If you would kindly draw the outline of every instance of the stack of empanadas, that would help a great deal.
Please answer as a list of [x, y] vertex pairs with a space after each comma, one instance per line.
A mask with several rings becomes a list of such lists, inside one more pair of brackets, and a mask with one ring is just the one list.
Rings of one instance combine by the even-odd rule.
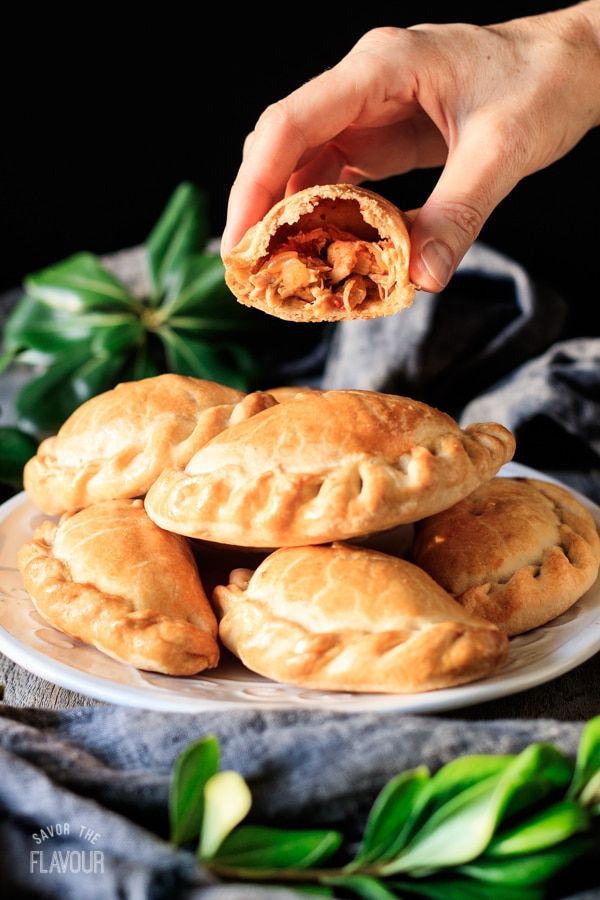
[[[498, 423], [474, 424], [463, 430], [445, 413], [408, 398], [369, 392], [280, 389], [246, 396], [216, 384], [178, 376], [161, 376], [121, 386], [82, 405], [54, 438], [44, 441], [24, 472], [27, 490], [44, 512], [65, 512], [59, 524], [45, 522], [18, 556], [24, 580], [38, 611], [54, 626], [127, 663], [172, 675], [192, 674], [218, 664], [218, 636], [249, 668], [268, 677], [318, 689], [390, 692], [424, 691], [461, 684], [494, 672], [507, 656], [508, 636], [544, 623], [573, 604], [597, 578], [600, 543], [592, 516], [565, 490], [545, 482], [492, 477], [514, 452], [514, 437]], [[187, 538], [212, 546], [272, 552], [255, 569], [236, 568], [214, 588], [212, 609], [203, 589]], [[385, 540], [386, 554], [373, 549], [373, 537]], [[406, 560], [407, 536], [415, 535]]]
[[[570, 607], [596, 580], [600, 559], [600, 541], [592, 515], [567, 491], [547, 482], [493, 477], [515, 452], [514, 437], [497, 423], [473, 424], [462, 430], [450, 416], [410, 398], [364, 391], [326, 391], [287, 387], [246, 395], [214, 383], [166, 374], [119, 387], [82, 405], [53, 437], [45, 440], [25, 470], [25, 487], [44, 513], [65, 514], [58, 525], [47, 521], [20, 553], [19, 566], [38, 611], [54, 626], [140, 668], [178, 675], [193, 674], [218, 663], [217, 622], [219, 639], [253, 671], [277, 680], [319, 689], [388, 692], [424, 691], [457, 685], [491, 674], [507, 659], [508, 637], [547, 622]], [[408, 279], [409, 238], [404, 216], [387, 202], [362, 189], [340, 184], [310, 189], [279, 203], [226, 258], [227, 281], [241, 301], [283, 317], [310, 321], [388, 315], [411, 302], [414, 290]], [[235, 564], [220, 572], [209, 606], [188, 541], [199, 547], [200, 570], [215, 547], [227, 548]], [[241, 568], [245, 549], [254, 551], [258, 566]]]

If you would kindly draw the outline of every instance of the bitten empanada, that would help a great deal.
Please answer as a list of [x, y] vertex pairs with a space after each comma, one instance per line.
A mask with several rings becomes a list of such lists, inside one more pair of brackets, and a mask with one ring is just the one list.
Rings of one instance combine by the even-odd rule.
[[18, 563], [26, 587], [38, 612], [54, 627], [93, 646], [114, 658], [139, 668], [174, 675], [189, 675], [217, 665], [219, 657], [216, 620], [205, 594], [189, 547], [185, 539], [161, 530], [147, 518], [141, 500], [113, 500], [96, 504], [65, 518], [58, 525], [47, 520], [37, 530], [32, 541], [19, 550]]
[[327, 546], [280, 549], [267, 558], [255, 571], [240, 569], [232, 571], [229, 585], [216, 587], [212, 598], [221, 617], [219, 628], [220, 639], [250, 669], [272, 679], [318, 689], [400, 693], [432, 690], [461, 684], [489, 675], [505, 661], [509, 641], [496, 627], [464, 610], [424, 572], [408, 562], [375, 551], [339, 544]]
[[311, 187], [280, 200], [257, 224], [250, 228], [238, 244], [224, 257], [226, 282], [239, 301], [283, 319], [312, 322], [361, 318], [366, 319], [390, 315], [411, 304], [416, 289], [409, 279], [410, 239], [404, 214], [387, 200], [372, 191], [349, 184], [331, 184]]
[[174, 374], [167, 374], [138, 381], [124, 383], [83, 403], [67, 420], [56, 435], [43, 441], [36, 454], [25, 466], [24, 477], [25, 488], [39, 508], [51, 515], [85, 507], [102, 500], [143, 496], [165, 467], [183, 468], [199, 448], [225, 428], [275, 403], [274, 399], [263, 393], [245, 395], [237, 390], [212, 382]]
[[296, 546], [352, 538], [410, 523], [452, 505], [494, 474], [514, 453], [514, 437], [501, 424], [474, 424], [463, 430], [447, 415], [423, 403], [399, 396], [360, 391], [333, 391], [303, 395], [262, 412], [216, 437], [192, 458], [184, 471], [166, 470], [147, 493], [146, 508], [151, 518], [163, 528], [207, 541], [250, 547]]
[[600, 561], [600, 541], [592, 515], [566, 490], [549, 482], [525, 478], [496, 478], [480, 487], [454, 506], [417, 524], [412, 558], [468, 610], [494, 623], [509, 635], [515, 635], [541, 625], [560, 615], [578, 600], [596, 580]]

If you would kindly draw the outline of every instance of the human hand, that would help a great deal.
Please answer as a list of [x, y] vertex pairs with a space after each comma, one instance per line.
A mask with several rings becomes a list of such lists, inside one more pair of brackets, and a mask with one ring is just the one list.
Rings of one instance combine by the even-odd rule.
[[487, 27], [459, 24], [374, 29], [361, 38], [348, 55], [332, 68], [265, 110], [245, 143], [243, 161], [231, 192], [222, 249], [225, 253], [282, 196], [315, 184], [375, 180], [421, 168], [444, 165], [439, 181], [412, 224], [411, 280], [426, 290], [437, 291], [444, 287], [491, 212], [523, 177], [544, 167], [567, 153], [590, 128], [600, 123], [600, 0], [590, 0], [564, 10]]

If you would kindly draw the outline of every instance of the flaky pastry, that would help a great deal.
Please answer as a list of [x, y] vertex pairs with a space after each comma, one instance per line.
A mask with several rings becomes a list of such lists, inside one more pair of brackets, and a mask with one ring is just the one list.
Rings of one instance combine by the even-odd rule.
[[250, 669], [272, 679], [318, 689], [400, 693], [431, 690], [457, 685], [487, 676], [505, 661], [509, 641], [496, 627], [468, 613], [422, 571], [406, 561], [371, 550], [336, 544], [329, 546], [285, 548], [272, 553], [255, 571], [240, 569], [232, 571], [229, 585], [216, 587], [212, 596], [221, 619], [219, 629], [221, 640]]
[[216, 620], [206, 597], [188, 543], [179, 536], [163, 532], [147, 518], [141, 500], [113, 500], [102, 502], [65, 518], [58, 525], [47, 520], [35, 532], [34, 539], [19, 550], [18, 563], [26, 587], [38, 612], [54, 627], [97, 648], [112, 657], [140, 668], [172, 675], [188, 675], [216, 666], [219, 657]]
[[200, 447], [225, 428], [275, 403], [268, 395], [260, 393], [245, 396], [241, 392], [212, 382], [174, 374], [166, 374], [138, 381], [124, 383], [85, 402], [66, 420], [57, 435], [42, 441], [36, 455], [25, 466], [24, 477], [25, 488], [39, 508], [49, 514], [59, 514], [107, 499], [141, 497], [165, 467], [183, 468]]
[[525, 478], [496, 478], [480, 487], [454, 506], [418, 524], [412, 554], [415, 561], [468, 610], [494, 623], [509, 635], [515, 635], [543, 624], [560, 615], [579, 599], [596, 580], [600, 561], [600, 541], [592, 515], [566, 490], [549, 482]]
[[151, 518], [163, 528], [203, 540], [250, 547], [277, 547], [329, 542], [376, 532], [416, 520], [452, 505], [494, 474], [514, 453], [514, 440], [510, 432], [497, 423], [473, 424], [463, 431], [451, 417], [423, 403], [401, 397], [362, 391], [334, 391], [310, 394], [273, 407], [217, 436], [192, 458], [184, 471], [166, 470], [149, 490], [145, 505]]
[[270, 387], [266, 389], [266, 393], [275, 398], [279, 404], [295, 399], [296, 397], [319, 392], [319, 389], [305, 386], [291, 386], [279, 386], [272, 388]]
[[262, 220], [249, 229], [241, 240], [224, 258], [226, 282], [240, 302], [283, 319], [311, 322], [361, 318], [366, 319], [390, 315], [411, 304], [416, 290], [409, 280], [410, 239], [404, 214], [387, 200], [372, 191], [349, 184], [331, 184], [311, 187], [287, 197], [275, 205]]

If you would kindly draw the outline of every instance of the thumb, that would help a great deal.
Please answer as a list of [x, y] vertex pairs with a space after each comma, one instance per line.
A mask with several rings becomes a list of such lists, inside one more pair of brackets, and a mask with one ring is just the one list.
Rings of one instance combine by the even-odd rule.
[[489, 215], [500, 201], [506, 196], [519, 180], [510, 150], [504, 152], [497, 137], [487, 129], [473, 128], [463, 134], [449, 155], [439, 181], [426, 203], [417, 214], [411, 229], [411, 253], [410, 276], [412, 282], [427, 291], [437, 292], [444, 288], [464, 255], [476, 238]]

